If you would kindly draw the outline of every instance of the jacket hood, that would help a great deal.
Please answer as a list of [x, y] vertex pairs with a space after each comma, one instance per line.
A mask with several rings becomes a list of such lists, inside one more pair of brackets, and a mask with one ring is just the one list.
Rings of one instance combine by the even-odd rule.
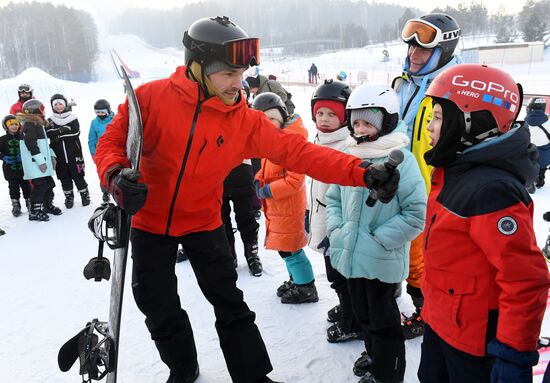
[[483, 142], [466, 151], [447, 167], [447, 171], [457, 172], [461, 173], [471, 168], [479, 165], [492, 167], [504, 170], [512, 174], [524, 185], [528, 185], [534, 182], [538, 175], [539, 169], [537, 150], [536, 146], [531, 144], [529, 131], [524, 127], [520, 127], [511, 130], [507, 133], [492, 140]]
[[218, 96], [212, 96], [206, 99], [204, 97], [204, 93], [197, 82], [189, 79], [187, 75], [187, 66], [181, 66], [175, 69], [177, 70], [169, 77], [170, 84], [187, 102], [192, 103], [201, 102], [201, 107], [205, 107], [220, 111], [225, 113], [229, 111], [233, 111], [246, 106], [246, 102], [242, 96], [232, 105], [226, 105]]

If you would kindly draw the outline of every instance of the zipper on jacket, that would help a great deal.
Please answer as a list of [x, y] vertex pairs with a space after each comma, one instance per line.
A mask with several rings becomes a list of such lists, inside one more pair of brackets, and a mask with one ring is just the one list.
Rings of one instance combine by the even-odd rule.
[[174, 193], [171, 203], [169, 212], [168, 217], [166, 230], [165, 234], [169, 235], [173, 213], [175, 206], [181, 182], [185, 170], [194, 136], [194, 133], [199, 114], [201, 110], [201, 106], [202, 102], [198, 101], [195, 111], [189, 135], [186, 149], [178, 176]]
[[416, 96], [420, 89], [420, 87], [415, 84], [416, 89], [415, 90], [413, 94], [409, 99], [403, 111], [402, 116], [402, 118], [403, 120], [406, 115], [410, 106], [410, 105]]
[[430, 224], [428, 228], [428, 230], [426, 234], [425, 243], [425, 250], [427, 250], [428, 246], [429, 237], [431, 229], [434, 223], [436, 218], [436, 214], [434, 214], [431, 219]]

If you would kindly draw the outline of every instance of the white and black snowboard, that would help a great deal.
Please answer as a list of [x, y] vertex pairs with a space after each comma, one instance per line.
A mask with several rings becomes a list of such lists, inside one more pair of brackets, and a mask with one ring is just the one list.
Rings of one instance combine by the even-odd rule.
[[[89, 222], [89, 227], [99, 241], [98, 256], [91, 259], [84, 269], [84, 276], [95, 281], [108, 280], [112, 274], [111, 284], [109, 318], [109, 322], [102, 322], [96, 319], [88, 322], [85, 328], [63, 345], [58, 354], [58, 363], [61, 371], [68, 371], [77, 359], [80, 359], [80, 373], [83, 378], [83, 382], [89, 382], [107, 377], [107, 383], [116, 383], [117, 379], [122, 307], [131, 222], [131, 216], [119, 207], [112, 204], [104, 204], [96, 210]], [[139, 105], [131, 83], [125, 69], [121, 66], [125, 89], [128, 99], [128, 130], [126, 144], [126, 154], [133, 170], [138, 170], [141, 156], [143, 130]], [[112, 272], [108, 259], [103, 256], [103, 247], [104, 243], [114, 250]]]

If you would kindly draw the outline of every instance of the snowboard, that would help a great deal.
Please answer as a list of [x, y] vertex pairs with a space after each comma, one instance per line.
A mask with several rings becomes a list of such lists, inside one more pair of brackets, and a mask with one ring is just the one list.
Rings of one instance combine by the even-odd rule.
[[[98, 257], [92, 258], [84, 269], [84, 278], [98, 281], [111, 279], [109, 318], [108, 322], [104, 322], [94, 319], [61, 347], [58, 356], [58, 363], [61, 371], [68, 371], [78, 358], [80, 362], [80, 372], [84, 382], [106, 378], [107, 383], [117, 383], [118, 357], [124, 288], [131, 222], [131, 216], [119, 207], [112, 204], [105, 203], [94, 212], [88, 224], [90, 229], [99, 241]], [[128, 99], [128, 129], [126, 143], [126, 154], [132, 169], [138, 171], [140, 162], [142, 147], [142, 136], [143, 132], [140, 108], [135, 94], [127, 73], [121, 65], [120, 71], [123, 77], [123, 83]], [[114, 251], [111, 269], [109, 261], [103, 255], [103, 246], [105, 242]]]
[[[109, 322], [109, 335], [112, 337], [115, 349], [114, 355], [113, 366], [114, 370], [107, 375], [107, 383], [116, 383], [117, 377], [118, 354], [120, 338], [120, 331], [122, 308], [129, 240], [129, 235], [131, 224], [131, 216], [124, 212], [123, 217], [126, 221], [125, 227], [129, 229], [124, 232], [126, 238], [121, 239], [126, 246], [114, 250], [110, 299]], [[137, 98], [135, 94], [127, 73], [122, 66], [120, 68], [123, 75], [124, 85], [127, 94], [128, 102], [128, 130], [126, 142], [126, 149], [127, 157], [133, 170], [138, 170], [141, 157], [142, 143], [142, 136], [143, 130], [142, 125], [141, 114]]]

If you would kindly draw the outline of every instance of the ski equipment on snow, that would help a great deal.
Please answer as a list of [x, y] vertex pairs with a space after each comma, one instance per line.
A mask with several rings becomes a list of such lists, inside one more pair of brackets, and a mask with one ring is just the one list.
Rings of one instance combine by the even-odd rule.
[[[106, 377], [108, 383], [117, 383], [117, 365], [120, 336], [121, 314], [131, 221], [131, 216], [121, 208], [113, 204], [105, 203], [96, 210], [89, 221], [88, 226], [99, 241], [98, 256], [90, 260], [84, 270], [84, 277], [98, 281], [111, 279], [109, 322], [102, 322], [95, 319], [87, 324], [85, 328], [63, 346], [60, 351], [58, 357], [59, 366], [62, 371], [68, 371], [76, 359], [80, 357], [81, 365], [80, 373], [83, 377], [83, 382], [87, 383], [93, 380], [100, 380]], [[142, 144], [142, 126], [141, 115], [137, 99], [125, 69], [121, 67], [121, 72], [124, 78], [124, 85], [128, 98], [128, 129], [126, 143], [126, 151], [132, 170], [138, 171], [141, 156]], [[112, 272], [109, 261], [103, 257], [103, 247], [104, 243], [114, 250]], [[98, 334], [102, 335], [103, 339], [99, 340]]]

